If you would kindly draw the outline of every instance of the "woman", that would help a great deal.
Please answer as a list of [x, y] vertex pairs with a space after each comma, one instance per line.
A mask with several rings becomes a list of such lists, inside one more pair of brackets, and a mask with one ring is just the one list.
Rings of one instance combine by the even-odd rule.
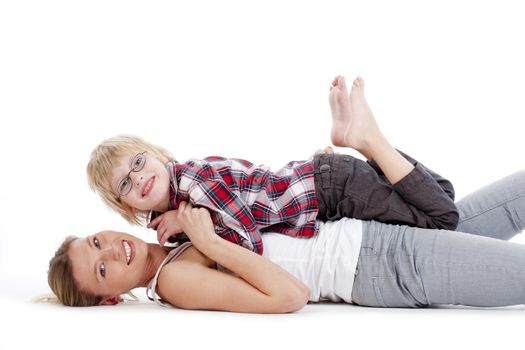
[[[67, 239], [50, 262], [49, 285], [62, 303], [69, 305], [118, 304], [121, 294], [134, 288], [150, 286], [165, 302], [181, 308], [263, 313], [284, 313], [299, 310], [309, 301], [327, 300], [351, 302], [363, 306], [390, 307], [420, 307], [441, 304], [457, 304], [475, 306], [501, 306], [525, 303], [525, 246], [496, 239], [508, 239], [525, 228], [525, 223], [519, 216], [525, 212], [525, 170], [487, 186], [457, 203], [460, 216], [459, 231], [475, 233], [479, 236], [450, 231], [426, 229], [347, 219], [322, 224], [318, 237], [306, 239], [274, 234], [263, 234], [264, 257], [219, 238], [214, 232], [208, 212], [183, 203], [178, 213], [178, 219], [191, 241], [169, 252], [157, 245], [149, 244], [127, 234], [106, 231], [83, 239]], [[163, 265], [167, 257], [171, 260]]]

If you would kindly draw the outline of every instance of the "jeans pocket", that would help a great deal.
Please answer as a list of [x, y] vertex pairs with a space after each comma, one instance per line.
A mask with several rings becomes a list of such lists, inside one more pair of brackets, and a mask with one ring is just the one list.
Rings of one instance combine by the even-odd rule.
[[386, 307], [411, 307], [411, 308], [427, 306], [428, 304], [424, 293], [418, 281], [412, 278], [394, 277], [375, 277], [373, 280], [374, 292], [379, 305], [377, 306]]

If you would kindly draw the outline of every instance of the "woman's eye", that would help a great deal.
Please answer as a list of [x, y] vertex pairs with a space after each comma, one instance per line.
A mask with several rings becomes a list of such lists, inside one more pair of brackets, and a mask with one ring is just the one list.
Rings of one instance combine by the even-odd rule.
[[105, 277], [106, 276], [106, 272], [104, 263], [101, 263], [100, 268], [99, 266], [99, 271], [102, 277]]
[[99, 240], [95, 237], [94, 236], [93, 241], [94, 246], [98, 248], [99, 250], [100, 248], [100, 244]]

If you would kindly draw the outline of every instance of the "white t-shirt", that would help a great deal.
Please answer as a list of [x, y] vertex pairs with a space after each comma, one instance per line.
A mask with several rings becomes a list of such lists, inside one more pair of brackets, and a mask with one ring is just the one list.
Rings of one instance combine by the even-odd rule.
[[311, 292], [310, 300], [315, 302], [326, 300], [337, 302], [343, 301], [350, 302], [355, 273], [361, 245], [362, 235], [362, 221], [348, 218], [344, 218], [337, 221], [321, 223], [318, 234], [310, 238], [289, 236], [278, 233], [265, 233], [261, 235], [264, 249], [263, 256], [282, 267], [309, 287]]

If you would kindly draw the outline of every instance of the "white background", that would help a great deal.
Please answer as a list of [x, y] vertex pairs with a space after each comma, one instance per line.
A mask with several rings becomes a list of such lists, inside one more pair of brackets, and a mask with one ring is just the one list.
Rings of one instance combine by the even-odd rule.
[[282, 347], [371, 348], [460, 348], [522, 348], [523, 307], [488, 310], [459, 309], [387, 310], [352, 307], [348, 305], [310, 305], [294, 315], [269, 316], [166, 310], [146, 303], [84, 310], [29, 303], [30, 298], [47, 292], [47, 262], [67, 234], [83, 236], [104, 229], [124, 230], [152, 242], [154, 233], [130, 225], [108, 209], [88, 188], [84, 170], [91, 150], [104, 138], [123, 133], [137, 134], [170, 150], [179, 161], [211, 155], [244, 158], [277, 169], [289, 161], [303, 159], [329, 143], [330, 115], [327, 99], [329, 83], [336, 74], [343, 74], [350, 80], [359, 74], [365, 79], [367, 99], [389, 141], [454, 182], [458, 199], [486, 183], [523, 168], [525, 52], [523, 48], [524, 14], [519, 1], [169, 1], [17, 1], [0, 1], [0, 291], [1, 349], [19, 348], [28, 344], [65, 349], [69, 345], [90, 349], [100, 345], [182, 346], [186, 348], [233, 347], [269, 348], [274, 343]]

